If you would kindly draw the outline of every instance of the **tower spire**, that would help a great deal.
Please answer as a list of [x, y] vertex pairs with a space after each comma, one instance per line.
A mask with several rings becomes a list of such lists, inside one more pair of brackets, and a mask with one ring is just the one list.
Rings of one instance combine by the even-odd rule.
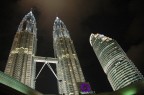
[[33, 8], [31, 8], [30, 12], [33, 12]]

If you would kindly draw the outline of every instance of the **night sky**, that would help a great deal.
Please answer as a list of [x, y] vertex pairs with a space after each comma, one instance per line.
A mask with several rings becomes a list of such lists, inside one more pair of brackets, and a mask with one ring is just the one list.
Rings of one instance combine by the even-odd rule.
[[[121, 46], [127, 54], [128, 56], [135, 64], [144, 76], [144, 5], [143, 0], [1, 0], [0, 5], [0, 45], [1, 43], [0, 50], [0, 71], [4, 71], [5, 66], [10, 50], [13, 40], [15, 34], [17, 30], [19, 24], [22, 19], [30, 10], [33, 6], [33, 12], [36, 18], [38, 31], [37, 30], [38, 41], [37, 54], [35, 55], [41, 56], [54, 57], [53, 48], [52, 27], [56, 16], [58, 16], [66, 25], [70, 33], [72, 39], [74, 43], [75, 47], [85, 78], [87, 82], [90, 82], [93, 91], [96, 91], [96, 93], [112, 91], [111, 87], [104, 73], [102, 68], [99, 63], [91, 46], [90, 47], [89, 38], [91, 33], [100, 33], [112, 38], [116, 40]], [[57, 83], [56, 79], [50, 70], [46, 66], [37, 80], [36, 87], [37, 90], [43, 93], [57, 93]], [[37, 63], [37, 72], [41, 67], [43, 63]], [[54, 65], [51, 66], [55, 69]]]

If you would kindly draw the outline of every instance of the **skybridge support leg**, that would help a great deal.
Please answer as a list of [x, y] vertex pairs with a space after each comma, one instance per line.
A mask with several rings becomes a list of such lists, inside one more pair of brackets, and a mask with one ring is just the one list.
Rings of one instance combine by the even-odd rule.
[[49, 63], [44, 63], [46, 64], [47, 64], [47, 65], [50, 69], [56, 78], [58, 80], [59, 80], [56, 74], [52, 68]]
[[38, 73], [35, 79], [36, 80], [43, 69], [46, 64], [45, 62], [42, 67]]

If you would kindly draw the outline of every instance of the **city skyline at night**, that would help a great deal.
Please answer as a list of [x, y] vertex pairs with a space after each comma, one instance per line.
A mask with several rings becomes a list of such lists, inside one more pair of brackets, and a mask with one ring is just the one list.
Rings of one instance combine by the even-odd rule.
[[[131, 0], [126, 0], [116, 1], [110, 0], [106, 1], [100, 0], [91, 0], [93, 1], [81, 0], [77, 1], [71, 0], [68, 1], [64, 0], [59, 1], [57, 0], [25, 0], [4, 0], [1, 2], [0, 29], [0, 39], [2, 44], [0, 48], [1, 53], [0, 54], [0, 71], [4, 71], [12, 43], [13, 39], [18, 27], [19, 23], [25, 14], [27, 14], [33, 6], [34, 11], [33, 12], [36, 18], [37, 24], [37, 39], [38, 37], [37, 48], [38, 52], [35, 54], [41, 56], [49, 56], [54, 57], [52, 36], [52, 32], [53, 22], [56, 16], [60, 17], [61, 19], [66, 25], [71, 34], [71, 38], [73, 41], [85, 78], [86, 76], [85, 80], [90, 82], [92, 89], [98, 93], [101, 92], [113, 91], [108, 81], [106, 76], [103, 71], [90, 45], [89, 41], [89, 37], [91, 33], [98, 33], [106, 35], [115, 39], [120, 45], [139, 70], [144, 74], [143, 54], [144, 50], [144, 38], [143, 40], [144, 32], [143, 24], [144, 20], [143, 11], [144, 10], [142, 1], [140, 0], [135, 1]], [[39, 91], [46, 93], [48, 92], [51, 93], [56, 92], [55, 88], [57, 87], [57, 81], [55, 77], [50, 70], [44, 67], [44, 71], [42, 71], [38, 79], [37, 78], [36, 88]], [[37, 73], [39, 71], [43, 64], [37, 64]], [[51, 65], [55, 69], [55, 65]], [[51, 85], [51, 87], [48, 86]], [[47, 80], [47, 85], [46, 83]]]

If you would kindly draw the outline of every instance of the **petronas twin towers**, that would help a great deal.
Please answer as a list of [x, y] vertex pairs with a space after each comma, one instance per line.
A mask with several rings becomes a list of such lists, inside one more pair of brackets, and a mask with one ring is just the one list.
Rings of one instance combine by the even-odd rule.
[[[46, 63], [42, 66], [46, 65], [49, 67], [57, 79], [58, 81], [58, 85], [59, 93], [61, 94], [65, 93], [67, 95], [71, 94], [78, 95], [79, 95], [79, 90], [77, 84], [81, 82], [85, 82], [84, 76], [81, 69], [73, 43], [73, 42], [70, 37], [69, 32], [63, 22], [57, 17], [56, 18], [54, 22], [53, 31], [53, 38], [54, 54], [56, 58], [45, 57], [35, 56], [37, 44], [37, 31], [35, 18], [31, 10], [23, 19], [19, 26], [18, 30], [16, 33], [12, 46], [9, 56], [7, 64], [5, 69], [5, 73], [11, 76], [20, 81], [26, 85], [30, 87], [35, 88], [36, 71], [36, 62], [42, 62]], [[49, 63], [55, 63], [56, 65], [56, 69], [57, 75], [51, 67]]]
[[[78, 84], [80, 83], [85, 83], [85, 79], [78, 59], [74, 46], [73, 42], [65, 25], [57, 16], [55, 20], [53, 28], [53, 45], [55, 58], [50, 57], [46, 57], [36, 56], [37, 40], [37, 35], [36, 20], [31, 10], [23, 19], [21, 23], [20, 24], [15, 36], [8, 59], [7, 64], [5, 69], [5, 73], [15, 78], [15, 79], [20, 81], [26, 85], [32, 88], [35, 88], [35, 81], [36, 79], [39, 75], [44, 66], [47, 65], [53, 73], [57, 79], [58, 85], [59, 94], [63, 94], [68, 95], [72, 94], [75, 95], [79, 95], [80, 91], [80, 90], [85, 92], [90, 91], [88, 86], [83, 87], [83, 84], [79, 88]], [[138, 80], [140, 80], [144, 78], [135, 66], [128, 58], [122, 49], [115, 40], [100, 34], [92, 34], [90, 37], [90, 42], [104, 70], [104, 71], [107, 75], [111, 85], [112, 85], [113, 90], [117, 90], [126, 86]], [[38, 74], [36, 76], [36, 62], [44, 62], [44, 64], [42, 68]], [[52, 68], [51, 68], [50, 63], [52, 63], [56, 64], [56, 74]]]

